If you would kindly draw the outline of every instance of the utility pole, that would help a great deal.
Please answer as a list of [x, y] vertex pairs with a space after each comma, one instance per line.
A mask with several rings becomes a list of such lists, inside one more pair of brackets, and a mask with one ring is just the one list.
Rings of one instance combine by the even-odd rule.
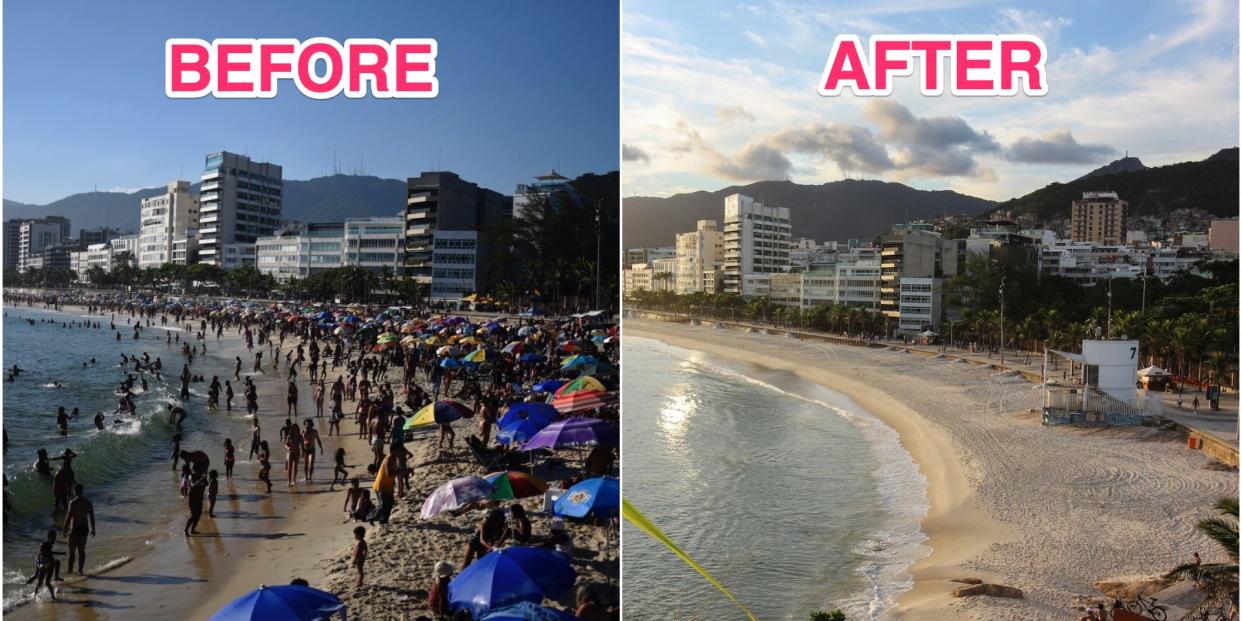
[[1141, 309], [1140, 314], [1145, 317], [1145, 309], [1146, 287], [1146, 281], [1148, 277], [1146, 264], [1144, 264], [1144, 270], [1143, 274], [1141, 278], [1142, 282], [1142, 286]]
[[602, 285], [600, 276], [601, 272], [602, 206], [602, 199], [597, 199], [595, 217], [596, 227], [597, 249], [595, 272], [595, 311], [601, 308], [600, 304], [601, 294], [600, 290]]
[[1000, 333], [1000, 345], [999, 349], [1000, 355], [1000, 363], [1004, 365], [1004, 348], [1005, 344], [1004, 333], [1004, 293], [1005, 277], [1002, 275], [999, 292], [1000, 296], [1000, 319], [999, 323]]
[[1112, 304], [1112, 289], [1113, 275], [1110, 271], [1108, 283], [1107, 303], [1106, 331], [1105, 338], [1107, 340], [1111, 339], [1111, 322], [1112, 316], [1111, 312]]

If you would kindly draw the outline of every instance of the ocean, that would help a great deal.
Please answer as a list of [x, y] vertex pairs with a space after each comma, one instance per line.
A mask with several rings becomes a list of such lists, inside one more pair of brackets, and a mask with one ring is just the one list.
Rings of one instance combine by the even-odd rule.
[[[54, 513], [50, 479], [33, 472], [37, 449], [44, 447], [53, 458], [69, 447], [80, 456], [72, 463], [76, 476], [96, 508], [98, 535], [87, 543], [87, 574], [123, 564], [149, 550], [170, 536], [180, 537], [187, 513], [178, 490], [179, 476], [170, 463], [173, 426], [168, 424], [166, 405], [178, 403], [179, 375], [184, 360], [175, 340], [171, 347], [164, 343], [168, 328], [184, 339], [189, 333], [177, 328], [148, 327], [136, 342], [124, 315], [115, 319], [123, 338], [118, 341], [107, 317], [6, 306], [4, 314], [4, 369], [17, 365], [26, 371], [4, 386], [3, 415], [8, 444], [4, 454], [5, 497], [4, 546], [4, 610], [28, 598], [32, 588], [23, 584], [32, 571], [38, 545], [47, 529], [61, 526], [64, 514]], [[234, 382], [234, 412], [228, 413], [222, 408], [209, 414], [205, 405], [208, 382], [190, 384], [193, 398], [183, 405], [190, 412], [182, 433], [182, 448], [207, 451], [223, 482], [222, 441], [229, 436], [238, 448], [237, 471], [252, 477], [247, 458], [250, 422], [244, 415], [243, 387]], [[163, 360], [163, 383], [148, 375], [148, 391], [135, 384], [137, 414], [113, 425], [117, 399], [114, 391], [126, 374], [120, 366], [122, 353], [140, 356], [144, 351]], [[222, 347], [214, 337], [207, 337], [208, 356], [197, 356], [192, 373], [231, 379], [232, 360], [212, 351]], [[80, 416], [70, 420], [68, 434], [62, 437], [56, 427], [56, 411], [59, 406], [80, 408]], [[99, 321], [102, 328], [62, 327], [65, 322]], [[98, 410], [107, 414], [105, 430], [96, 430], [92, 419]], [[67, 575], [67, 557], [62, 557], [62, 575]], [[59, 537], [58, 549], [64, 551], [64, 537]], [[52, 461], [53, 473], [61, 462]]]
[[[854, 619], [881, 619], [893, 609], [897, 597], [912, 586], [908, 566], [930, 553], [919, 525], [927, 510], [926, 482], [893, 431], [846, 396], [784, 371], [711, 359], [705, 354], [642, 338], [628, 337], [624, 352], [623, 494], [676, 543], [734, 593], [759, 619], [805, 620], [812, 611], [842, 608]], [[741, 611], [663, 545], [626, 523], [623, 533], [624, 614], [627, 619], [744, 619]]]

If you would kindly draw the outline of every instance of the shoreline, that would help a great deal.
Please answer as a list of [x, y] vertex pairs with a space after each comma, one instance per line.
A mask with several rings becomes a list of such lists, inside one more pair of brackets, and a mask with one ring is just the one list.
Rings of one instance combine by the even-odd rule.
[[[913, 619], [1074, 619], [1077, 606], [1102, 596], [1092, 585], [1099, 580], [1125, 580], [1162, 573], [1196, 550], [1223, 557], [1193, 526], [1220, 496], [1237, 495], [1237, 474], [1212, 471], [1203, 453], [1189, 450], [1174, 434], [1145, 428], [1119, 428], [1099, 430], [1045, 428], [1031, 412], [1039, 398], [1028, 381], [986, 368], [883, 349], [863, 348], [704, 326], [626, 318], [626, 333], [721, 357], [783, 370], [848, 396], [894, 430], [927, 481], [929, 509], [921, 524], [932, 553], [909, 567], [915, 585], [899, 597], [897, 608], [884, 618]], [[1022, 588], [1024, 599], [951, 597], [960, 577]], [[1079, 528], [1115, 515], [1109, 529]]]
[[[343, 436], [323, 436], [325, 452], [316, 461], [316, 482], [310, 486], [303, 482], [290, 491], [280, 479], [283, 456], [273, 454], [273, 494], [263, 493], [256, 478], [257, 464], [246, 459], [244, 438], [233, 438], [239, 454], [233, 483], [222, 482], [215, 520], [204, 516], [199, 535], [186, 539], [166, 526], [153, 527], [147, 548], [133, 552], [125, 563], [107, 562], [96, 572], [58, 584], [60, 601], [26, 600], [4, 614], [17, 619], [160, 619], [172, 617], [203, 618], [261, 584], [286, 584], [293, 578], [311, 575], [308, 551], [323, 552], [333, 541], [332, 527], [341, 527], [329, 504], [341, 501], [337, 492], [327, 492], [325, 475], [331, 474], [331, 453], [339, 446], [345, 446], [352, 474], [358, 473], [370, 450], [343, 421]], [[264, 438], [272, 442], [284, 416], [279, 410], [283, 400], [285, 366], [276, 372], [253, 377], [259, 392], [260, 417]], [[246, 349], [240, 336], [230, 330], [218, 341], [208, 337], [209, 354], [223, 379], [231, 357], [241, 355], [246, 370]], [[315, 419], [312, 393], [305, 384], [307, 373], [299, 371], [299, 420], [312, 419], [326, 431], [327, 418]], [[65, 305], [56, 310], [32, 306], [5, 306], [6, 311], [34, 310], [78, 318], [88, 314], [85, 306]], [[247, 422], [239, 385], [233, 413], [220, 410], [210, 416], [227, 416]], [[108, 506], [96, 505], [101, 523], [107, 524]], [[178, 532], [186, 514], [178, 511], [172, 516]], [[219, 446], [204, 447], [213, 460], [219, 459]], [[131, 607], [134, 601], [150, 606], [143, 611]], [[182, 330], [173, 324], [148, 328]], [[205, 372], [206, 365], [197, 363], [194, 372]], [[126, 590], [102, 588], [107, 585], [124, 586]], [[170, 483], [167, 493], [176, 494], [175, 484]], [[92, 314], [106, 322], [109, 314]]]
[[[987, 548], [979, 533], [988, 533], [993, 541], [1008, 536], [1006, 530], [988, 517], [973, 499], [951, 442], [945, 434], [924, 424], [919, 414], [892, 400], [881, 390], [850, 381], [838, 374], [820, 369], [811, 370], [802, 365], [750, 350], [739, 350], [654, 328], [652, 322], [629, 320], [626, 329], [630, 335], [654, 339], [675, 346], [794, 373], [803, 378], [850, 397], [867, 411], [897, 432], [902, 446], [910, 455], [927, 481], [928, 512], [921, 521], [931, 554], [914, 562], [908, 569], [915, 586], [899, 596], [895, 613], [901, 616], [916, 609], [931, 615], [924, 618], [945, 618], [932, 611], [948, 611], [950, 579], [961, 576], [956, 568], [958, 562]], [[905, 618], [922, 618], [913, 614]]]

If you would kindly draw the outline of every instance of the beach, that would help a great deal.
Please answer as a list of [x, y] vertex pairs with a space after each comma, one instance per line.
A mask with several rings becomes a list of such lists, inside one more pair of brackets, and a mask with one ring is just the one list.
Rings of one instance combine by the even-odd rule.
[[[1025, 379], [990, 368], [885, 349], [838, 345], [754, 332], [626, 318], [626, 332], [716, 357], [789, 372], [845, 394], [895, 430], [927, 482], [928, 511], [921, 524], [932, 553], [912, 565], [913, 587], [901, 595], [891, 619], [1071, 619], [1088, 598], [1104, 599], [1092, 584], [1107, 580], [1128, 581], [1161, 574], [1200, 551], [1207, 563], [1224, 556], [1194, 525], [1211, 513], [1211, 505], [1220, 497], [1237, 495], [1237, 473], [1212, 469], [1203, 453], [1187, 449], [1179, 434], [1147, 428], [1080, 429], [1042, 427], [1038, 413], [1041, 391]], [[987, 597], [952, 598], [950, 592], [968, 578], [1019, 588], [1025, 593], [1022, 599]]]
[[[249, 422], [239, 384], [233, 412], [206, 410], [201, 403], [207, 386], [193, 383], [184, 448], [205, 450], [220, 469], [219, 436], [227, 430], [239, 453], [233, 481], [223, 481], [215, 518], [204, 517], [196, 536], [183, 537], [180, 531], [186, 515], [183, 499], [166, 503], [172, 510], [150, 510], [133, 524], [123, 556], [103, 562], [93, 555], [85, 579], [74, 575], [58, 585], [58, 600], [15, 601], [6, 614], [18, 619], [138, 619], [207, 618], [223, 606], [261, 585], [284, 585], [298, 577], [341, 598], [354, 618], [403, 619], [430, 613], [426, 603], [433, 565], [442, 559], [459, 567], [469, 534], [483, 511], [419, 520], [418, 511], [428, 494], [447, 479], [484, 472], [463, 445], [465, 436], [478, 431], [478, 419], [466, 418], [452, 424], [458, 435], [454, 451], [437, 451], [433, 433], [419, 433], [406, 442], [414, 469], [408, 491], [397, 498], [389, 523], [365, 525], [371, 548], [366, 585], [354, 588], [355, 573], [349, 563], [357, 523], [344, 516], [345, 487], [330, 491], [333, 452], [344, 447], [347, 467], [367, 490], [373, 478], [365, 470], [373, 452], [366, 439], [359, 436], [349, 400], [341, 436], [327, 436], [327, 418], [316, 418], [306, 368], [298, 371], [298, 422], [314, 419], [325, 446], [317, 461], [315, 483], [287, 486], [283, 477], [283, 450], [273, 450], [273, 491], [267, 494], [257, 476], [258, 463], [247, 459]], [[192, 367], [193, 373], [231, 377], [233, 355], [243, 358], [243, 374], [256, 382], [263, 438], [279, 447], [276, 436], [285, 417], [286, 363], [273, 370], [265, 357], [264, 374], [250, 372], [252, 355], [232, 327], [220, 339], [208, 334], [209, 356], [200, 357]], [[616, 603], [618, 545], [616, 530], [567, 522], [567, 528], [576, 545], [577, 584], [591, 585], [602, 602]], [[138, 458], [132, 465], [157, 473], [153, 486], [131, 489], [130, 503], [143, 503], [145, 498], [177, 498], [176, 477], [163, 458]], [[150, 328], [132, 347], [164, 354], [166, 383], [173, 383], [182, 356], [164, 350], [164, 331]], [[55, 311], [13, 304], [5, 310], [53, 318], [59, 322], [81, 320], [87, 309], [67, 306]], [[541, 496], [521, 501], [531, 517], [533, 536], [546, 537], [551, 523]], [[95, 499], [101, 534], [117, 521], [108, 503]], [[145, 408], [142, 422], [161, 434], [157, 453], [168, 451], [160, 419]], [[544, 468], [535, 474], [551, 481], [576, 471]], [[82, 368], [81, 373], [118, 373], [110, 366]], [[570, 608], [575, 605], [573, 588], [557, 603]], [[106, 314], [101, 339], [112, 342]], [[400, 390], [400, 370], [386, 380]], [[329, 370], [328, 378], [348, 374], [344, 367]], [[420, 374], [418, 385], [431, 389], [425, 374]], [[287, 340], [282, 354], [297, 344], [297, 338]], [[75, 431], [67, 439], [71, 444], [82, 439]], [[60, 325], [39, 324], [47, 329], [64, 330]]]

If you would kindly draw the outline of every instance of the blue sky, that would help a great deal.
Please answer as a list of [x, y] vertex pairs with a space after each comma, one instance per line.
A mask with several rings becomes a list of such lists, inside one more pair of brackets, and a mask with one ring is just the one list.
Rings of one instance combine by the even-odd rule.
[[[951, 189], [1000, 201], [1057, 181], [1068, 181], [1129, 152], [1150, 166], [1200, 159], [1238, 143], [1238, 8], [1235, 0], [997, 2], [982, 0], [757, 1], [741, 3], [625, 1], [622, 44], [623, 74], [624, 191], [628, 195], [665, 195], [772, 178], [788, 178], [801, 183], [821, 183], [849, 177], [892, 180], [927, 189]], [[1049, 94], [1043, 97], [983, 98], [923, 97], [911, 78], [899, 78], [892, 98], [820, 97], [815, 90], [833, 39], [840, 34], [926, 34], [1036, 34], [1047, 43]]]
[[[304, 179], [332, 173], [334, 149], [346, 173], [362, 163], [370, 174], [402, 179], [439, 166], [503, 193], [553, 167], [570, 176], [618, 169], [618, 7], [610, 2], [465, 3], [363, 2], [79, 2], [8, 2], [4, 8], [4, 198], [41, 204], [80, 191], [150, 187], [178, 178], [198, 180], [205, 154], [224, 148], [283, 165], [286, 179]], [[311, 37], [430, 37], [438, 40], [437, 74], [441, 93], [435, 100], [307, 99], [286, 81], [275, 100], [170, 100], [163, 95], [164, 41], [172, 37], [291, 37], [303, 39]], [[63, 49], [56, 41], [75, 41], [73, 50]]]

